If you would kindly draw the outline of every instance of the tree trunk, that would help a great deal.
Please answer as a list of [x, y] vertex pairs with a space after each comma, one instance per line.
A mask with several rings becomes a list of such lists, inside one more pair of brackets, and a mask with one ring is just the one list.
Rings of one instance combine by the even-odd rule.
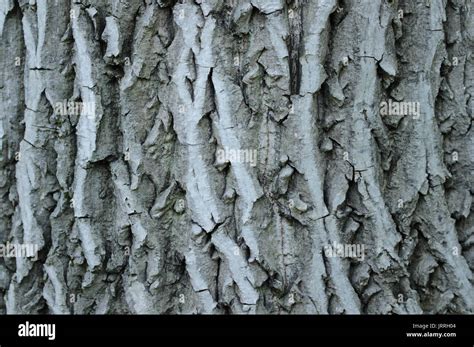
[[[163, 0], [92, 1], [0, 0], [0, 240], [4, 253], [0, 261], [0, 312], [21, 314], [48, 313], [87, 314], [112, 313], [380, 313], [474, 313], [474, 223], [474, 139], [472, 126], [474, 97], [474, 8], [470, 0]], [[33, 253], [19, 254], [30, 245]]]

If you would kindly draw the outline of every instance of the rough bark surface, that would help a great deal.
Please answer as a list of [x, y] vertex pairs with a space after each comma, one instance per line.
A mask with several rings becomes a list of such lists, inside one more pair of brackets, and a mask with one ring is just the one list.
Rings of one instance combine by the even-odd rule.
[[[472, 126], [474, 98], [474, 7], [471, 0], [81, 0], [0, 0], [0, 243], [37, 245], [37, 257], [0, 257], [0, 313], [98, 314], [103, 313], [307, 313], [328, 314], [355, 313], [474, 313], [474, 139]], [[419, 114], [381, 114], [382, 102], [419, 103]], [[363, 245], [363, 257], [329, 254], [329, 245]], [[93, 104], [93, 114], [59, 112], [58, 103]]]

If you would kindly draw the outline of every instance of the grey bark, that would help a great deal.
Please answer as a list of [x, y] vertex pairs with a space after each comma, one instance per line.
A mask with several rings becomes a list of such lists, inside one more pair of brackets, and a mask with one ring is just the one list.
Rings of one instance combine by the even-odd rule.
[[[0, 0], [0, 243], [37, 245], [37, 257], [0, 257], [0, 311], [4, 313], [54, 313], [77, 314], [122, 313], [380, 313], [474, 313], [474, 207], [472, 203], [474, 176], [473, 96], [474, 92], [474, 8], [470, 0], [227, 0], [100, 0], [94, 1]], [[380, 113], [381, 102], [419, 102], [419, 115]], [[330, 245], [364, 246], [364, 257], [329, 254]], [[93, 105], [93, 114], [57, 111], [63, 101]]]

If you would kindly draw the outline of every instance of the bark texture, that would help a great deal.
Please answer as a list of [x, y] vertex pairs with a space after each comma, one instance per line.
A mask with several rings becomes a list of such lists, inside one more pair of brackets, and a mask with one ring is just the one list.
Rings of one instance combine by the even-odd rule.
[[[474, 139], [472, 126], [474, 98], [474, 7], [471, 0], [53, 0], [0, 0], [0, 244], [37, 244], [38, 257], [0, 257], [0, 311], [4, 313], [98, 314], [103, 313], [312, 313], [322, 314], [363, 313], [474, 313]], [[417, 102], [420, 114], [381, 114], [382, 102]], [[363, 257], [328, 254], [329, 245], [363, 245]], [[93, 105], [93, 114], [57, 111], [59, 102]]]

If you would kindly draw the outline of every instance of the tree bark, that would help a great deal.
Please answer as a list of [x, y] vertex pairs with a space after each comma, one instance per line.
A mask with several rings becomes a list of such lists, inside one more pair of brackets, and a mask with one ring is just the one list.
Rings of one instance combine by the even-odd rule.
[[474, 189], [474, 139], [472, 127], [474, 96], [474, 8], [470, 0], [135, 0], [54, 1], [50, 0], [0, 0], [0, 244], [35, 245], [36, 256], [0, 257], [0, 312], [21, 314], [258, 313], [343, 314], [474, 313]]

